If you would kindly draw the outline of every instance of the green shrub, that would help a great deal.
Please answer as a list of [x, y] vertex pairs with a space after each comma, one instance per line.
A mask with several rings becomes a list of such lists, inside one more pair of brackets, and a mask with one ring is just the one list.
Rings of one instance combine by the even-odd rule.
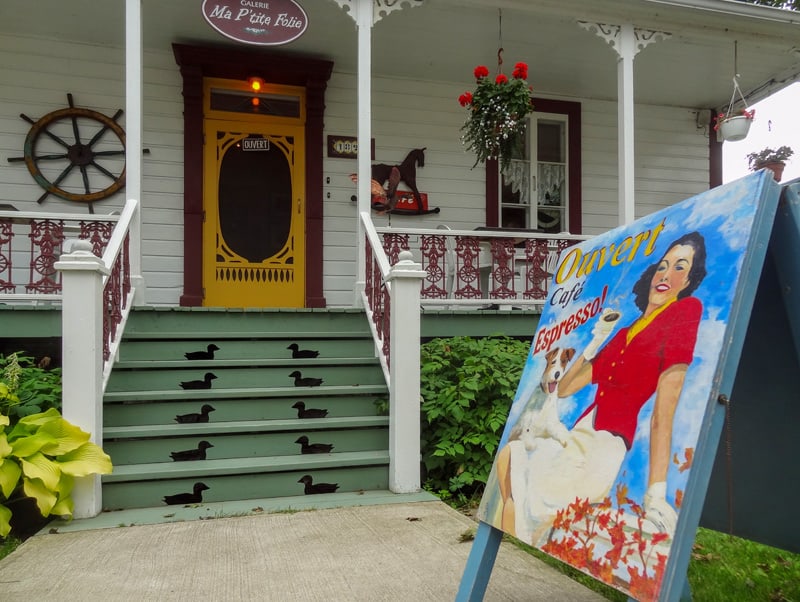
[[19, 352], [4, 357], [0, 354], [0, 413], [9, 417], [12, 426], [18, 422], [20, 418], [52, 409], [61, 410], [61, 368], [48, 370], [36, 365], [34, 359]]
[[435, 339], [421, 346], [421, 391], [422, 403], [421, 446], [423, 462], [427, 471], [426, 486], [433, 491], [453, 496], [471, 496], [481, 492], [486, 483], [503, 428], [516, 391], [529, 349], [529, 343], [505, 337], [474, 339], [466, 336], [444, 339]]

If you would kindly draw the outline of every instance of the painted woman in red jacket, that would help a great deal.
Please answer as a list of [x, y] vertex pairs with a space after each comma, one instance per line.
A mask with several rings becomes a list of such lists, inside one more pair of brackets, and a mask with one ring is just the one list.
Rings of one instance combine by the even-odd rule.
[[597, 385], [594, 401], [582, 414], [571, 431], [585, 434], [584, 443], [592, 442], [590, 454], [601, 453], [606, 459], [603, 480], [614, 476], [607, 484], [609, 491], [627, 452], [631, 448], [641, 408], [655, 394], [654, 408], [651, 419], [648, 485], [643, 504], [647, 517], [662, 530], [673, 533], [677, 519], [676, 510], [666, 501], [666, 482], [672, 438], [673, 418], [688, 367], [692, 361], [702, 310], [702, 303], [691, 295], [706, 275], [706, 254], [704, 238], [694, 231], [673, 242], [658, 263], [648, 267], [633, 288], [635, 303], [642, 313], [633, 323], [621, 329], [604, 345], [620, 318], [619, 313], [606, 308], [593, 329], [593, 338], [583, 352], [568, 370], [558, 387], [558, 397], [567, 397], [590, 383]]

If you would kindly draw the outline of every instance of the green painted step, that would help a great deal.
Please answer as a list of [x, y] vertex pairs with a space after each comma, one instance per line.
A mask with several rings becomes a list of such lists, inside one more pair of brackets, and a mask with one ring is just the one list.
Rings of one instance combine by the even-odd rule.
[[104, 403], [132, 401], [156, 401], [175, 400], [192, 401], [212, 404], [216, 401], [227, 399], [258, 398], [265, 397], [295, 397], [302, 400], [313, 397], [326, 397], [334, 395], [346, 395], [350, 394], [377, 395], [386, 394], [388, 390], [385, 384], [328, 386], [324, 384], [319, 387], [255, 387], [241, 389], [237, 388], [201, 390], [127, 391], [109, 391], [104, 396]]
[[[298, 410], [292, 407], [298, 401], [303, 401], [307, 408], [325, 409], [329, 412], [324, 419], [304, 419], [300, 422], [313, 423], [352, 417], [372, 417], [378, 414], [375, 399], [388, 399], [388, 392], [384, 386], [372, 394], [359, 395], [349, 394], [313, 397], [297, 395], [265, 397], [249, 397], [241, 399], [223, 399], [207, 400], [216, 410], [208, 415], [211, 424], [240, 421], [258, 421], [298, 419]], [[187, 429], [211, 427], [206, 424], [197, 425], [177, 424], [174, 418], [178, 414], [198, 413], [204, 402], [193, 399], [182, 400], [166, 400], [149, 403], [105, 403], [103, 407], [106, 430], [110, 427], [124, 427], [142, 425], [151, 428], [157, 424]]]
[[183, 506], [167, 506], [162, 503], [158, 506], [103, 512], [95, 517], [83, 519], [65, 520], [57, 518], [47, 525], [47, 530], [56, 529], [60, 533], [73, 532], [91, 529], [117, 528], [123, 526], [146, 525], [241, 516], [252, 516], [270, 513], [306, 511], [331, 508], [418, 502], [438, 502], [439, 498], [426, 491], [407, 494], [398, 494], [385, 490], [371, 490], [341, 493], [313, 495], [308, 496], [302, 495], [274, 498], [259, 498], [248, 500], [221, 502], [207, 502]]
[[257, 457], [166, 463], [162, 462], [132, 465], [115, 466], [113, 473], [102, 477], [103, 483], [109, 483], [187, 478], [196, 479], [203, 477], [254, 474], [265, 472], [281, 472], [295, 470], [308, 471], [314, 469], [334, 468], [345, 466], [359, 466], [388, 464], [389, 460], [388, 450], [382, 451], [354, 452], [334, 454], [312, 454], [292, 456]]
[[138, 370], [192, 370], [205, 369], [210, 370], [228, 368], [278, 368], [284, 371], [290, 371], [298, 370], [302, 371], [316, 369], [321, 367], [352, 366], [376, 366], [380, 364], [376, 357], [356, 357], [319, 358], [311, 359], [291, 359], [279, 358], [275, 359], [253, 358], [242, 359], [186, 360], [158, 360], [154, 359], [144, 360], [121, 360], [115, 364], [115, 371]]
[[305, 309], [248, 309], [140, 307], [132, 311], [127, 324], [125, 336], [132, 338], [141, 333], [181, 333], [181, 338], [197, 338], [197, 334], [248, 333], [264, 333], [268, 336], [274, 336], [279, 333], [324, 332], [334, 336], [338, 332], [369, 332], [364, 310], [347, 308]]
[[288, 338], [281, 335], [277, 338], [256, 338], [249, 332], [245, 338], [232, 332], [231, 338], [195, 336], [203, 333], [192, 333], [192, 338], [188, 339], [185, 333], [175, 333], [171, 340], [164, 340], [164, 332], [156, 332], [126, 338], [120, 350], [120, 359], [122, 364], [132, 361], [159, 360], [170, 360], [197, 365], [199, 360], [186, 360], [184, 353], [206, 350], [208, 345], [213, 343], [219, 348], [214, 354], [215, 360], [279, 359], [292, 360], [292, 351], [286, 348], [295, 341], [301, 350], [319, 351], [319, 360], [328, 360], [339, 357], [350, 358], [360, 357], [365, 358], [374, 357], [374, 344], [369, 333], [337, 333], [333, 335], [326, 333], [304, 333], [304, 337], [299, 336]]
[[[339, 483], [338, 494], [388, 489], [388, 453], [385, 452], [382, 464], [335, 465], [331, 463], [328, 467], [314, 467], [297, 463], [292, 470], [244, 473], [220, 471], [216, 474], [197, 474], [189, 477], [121, 482], [106, 482], [109, 475], [103, 476], [103, 506], [105, 510], [117, 510], [127, 508], [163, 507], [167, 513], [177, 510], [183, 506], [167, 506], [162, 500], [163, 496], [192, 491], [193, 483], [204, 482], [210, 489], [203, 492], [203, 502], [208, 503], [273, 498], [304, 495], [304, 485], [298, 482], [302, 476], [309, 474], [315, 483]], [[320, 499], [329, 494], [303, 496], [310, 500]], [[229, 462], [234, 469], [236, 463], [226, 460], [220, 460], [216, 462]]]
[[[330, 386], [361, 385], [376, 385], [385, 383], [383, 373], [376, 362], [367, 365], [306, 367], [300, 366], [255, 366], [247, 368], [233, 367], [216, 367], [212, 369], [192, 368], [148, 370], [113, 370], [106, 389], [108, 393], [127, 391], [165, 391], [174, 390], [194, 394], [199, 391], [195, 389], [184, 390], [179, 383], [190, 381], [202, 381], [208, 371], [217, 377], [211, 381], [211, 391], [228, 389], [293, 387], [298, 389], [307, 387], [294, 387], [295, 379], [289, 375], [298, 370], [304, 378], [322, 379], [322, 384]], [[201, 392], [209, 392], [202, 388]]]
[[202, 436], [216, 434], [234, 434], [260, 432], [272, 432], [300, 430], [309, 431], [352, 428], [361, 429], [388, 426], [389, 422], [388, 416], [368, 416], [366, 417], [306, 419], [226, 422], [216, 423], [212, 422], [195, 424], [156, 424], [137, 426], [126, 426], [106, 427], [103, 432], [105, 440], [135, 438]]
[[301, 446], [295, 441], [302, 435], [307, 436], [311, 444], [320, 443], [333, 445], [332, 454], [386, 450], [389, 444], [388, 423], [381, 428], [338, 429], [330, 428], [318, 431], [308, 429], [288, 430], [256, 430], [240, 433], [218, 432], [193, 435], [162, 435], [157, 438], [150, 438], [105, 440], [102, 447], [110, 455], [115, 468], [131, 464], [174, 463], [169, 453], [197, 449], [199, 441], [206, 441], [213, 446], [206, 450], [206, 460], [198, 460], [194, 462], [209, 462], [213, 460], [269, 456], [301, 456]]

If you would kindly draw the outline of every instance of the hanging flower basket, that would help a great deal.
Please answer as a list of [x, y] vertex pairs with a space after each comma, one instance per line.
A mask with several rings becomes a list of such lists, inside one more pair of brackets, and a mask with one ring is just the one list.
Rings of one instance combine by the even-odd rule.
[[[718, 132], [718, 140], [734, 142], [745, 139], [749, 131], [752, 122], [755, 116], [755, 109], [748, 109], [747, 103], [738, 85], [738, 78], [734, 75], [733, 82], [733, 92], [726, 112], [718, 114], [715, 119], [714, 130]], [[744, 108], [736, 110], [733, 109], [737, 94], [744, 105]]]
[[721, 136], [724, 141], [737, 141], [745, 139], [749, 131], [753, 117], [745, 115], [740, 115], [727, 118], [720, 121], [718, 130]]
[[500, 72], [493, 81], [490, 77], [488, 68], [482, 65], [475, 68], [474, 73], [477, 83], [474, 93], [466, 92], [459, 97], [459, 103], [469, 111], [467, 119], [462, 129], [462, 143], [477, 156], [474, 166], [489, 159], [498, 158], [503, 167], [507, 167], [514, 153], [520, 146], [526, 125], [526, 116], [533, 110], [532, 89], [527, 83], [528, 67], [526, 63], [516, 63], [510, 80]]

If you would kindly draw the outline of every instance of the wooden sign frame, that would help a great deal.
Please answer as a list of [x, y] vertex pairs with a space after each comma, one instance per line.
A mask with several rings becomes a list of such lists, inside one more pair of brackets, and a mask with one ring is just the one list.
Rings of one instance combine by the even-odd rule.
[[[621, 438], [626, 444], [624, 467], [617, 476], [617, 498], [607, 507], [598, 499], [585, 506], [621, 509], [630, 502], [633, 514], [652, 525], [645, 535], [648, 546], [666, 546], [657, 575], [645, 589], [607, 573], [602, 580], [640, 600], [675, 601], [691, 597], [686, 573], [718, 446], [721, 432], [768, 247], [772, 249], [787, 308], [800, 306], [800, 185], [784, 186], [779, 213], [778, 204], [781, 188], [774, 182], [771, 172], [763, 170], [595, 238], [561, 254], [553, 278], [551, 291], [540, 321], [479, 512], [479, 525], [456, 600], [482, 600], [504, 530], [516, 535], [519, 517], [506, 521], [509, 505], [508, 480], [504, 480], [503, 461], [511, 472], [511, 461], [502, 450], [513, 449], [535, 472], [538, 449], [566, 449], [573, 441], [560, 441], [539, 411], [525, 423], [526, 411], [532, 407], [534, 370], [540, 370], [551, 347], [592, 340], [595, 322], [617, 302], [624, 303], [617, 281], [630, 284], [639, 268], [651, 263], [677, 262], [665, 244], [691, 229], [706, 235], [707, 271], [702, 289], [686, 295], [715, 300], [712, 316], [704, 304], [700, 324], [716, 337], [703, 337], [704, 358], [690, 357], [680, 391], [671, 436], [671, 465], [668, 479], [668, 504], [676, 509], [674, 523], [659, 521], [659, 513], [647, 507], [652, 494], [649, 486], [632, 483], [643, 480], [645, 469], [631, 460], [642, 440], [650, 444], [650, 429], [637, 426], [635, 437], [624, 428], [609, 439]], [[559, 526], [546, 511], [549, 492], [527, 484], [526, 494], [511, 500], [512, 516], [524, 506], [532, 525], [546, 528], [524, 533], [537, 548], [545, 540], [550, 543]], [[593, 350], [599, 353], [627, 328], [628, 343], [650, 326], [633, 326], [640, 321], [655, 325], [657, 313], [648, 322], [641, 317]], [[787, 311], [796, 351], [800, 355], [800, 318]], [[575, 360], [572, 354], [565, 358], [564, 373], [580, 364], [597, 361], [591, 353]], [[522, 427], [537, 434], [536, 444], [517, 445]], [[678, 420], [688, 407], [699, 413], [694, 427]], [[675, 448], [675, 439], [694, 442], [692, 447]], [[557, 387], [559, 399], [572, 399], [562, 391], [564, 380]], [[596, 413], [588, 416], [594, 427], [601, 422]], [[715, 245], [728, 245], [726, 253], [715, 253]], [[576, 422], [568, 421], [565, 428], [574, 433]], [[630, 251], [638, 245], [639, 256], [635, 258]], [[619, 497], [620, 482], [624, 482], [623, 497]], [[558, 421], [566, 421], [562, 407]], [[615, 429], [604, 424], [595, 430]], [[693, 364], [705, 365], [702, 373]], [[674, 480], [682, 485], [676, 492]], [[599, 294], [603, 280], [608, 282]]]

